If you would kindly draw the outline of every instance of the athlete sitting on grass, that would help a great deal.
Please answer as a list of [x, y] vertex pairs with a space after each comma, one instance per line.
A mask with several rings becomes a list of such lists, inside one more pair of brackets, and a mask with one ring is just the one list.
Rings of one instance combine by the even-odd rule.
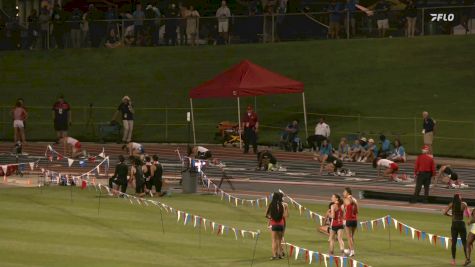
[[137, 143], [133, 142], [130, 142], [122, 146], [122, 150], [123, 150], [131, 156], [141, 157], [142, 156], [145, 154], [145, 151], [142, 144]]
[[458, 179], [458, 175], [453, 169], [450, 165], [445, 165], [437, 164], [436, 167], [438, 171], [438, 174], [436, 178], [435, 177], [436, 181], [437, 184], [440, 180], [443, 183], [447, 184], [448, 188], [467, 188], [468, 186]]
[[[60, 139], [60, 143], [63, 143], [64, 151], [64, 155], [68, 155], [69, 150], [69, 148], [71, 152], [70, 154], [72, 158], [76, 158], [84, 152], [81, 150], [82, 146], [80, 142], [76, 139], [71, 137], [65, 136], [67, 137], [63, 137]], [[84, 153], [85, 155], [85, 150]]]

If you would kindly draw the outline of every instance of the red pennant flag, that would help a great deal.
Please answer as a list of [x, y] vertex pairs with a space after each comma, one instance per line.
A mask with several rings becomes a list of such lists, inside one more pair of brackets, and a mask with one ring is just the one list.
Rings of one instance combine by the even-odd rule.
[[81, 189], [85, 189], [87, 186], [87, 182], [84, 180], [82, 180], [81, 187]]
[[435, 235], [434, 234], [433, 239], [434, 247], [436, 245], [438, 237]]
[[323, 256], [319, 253], [317, 252], [319, 256], [319, 264], [321, 265], [323, 261]]
[[53, 157], [52, 156], [48, 156], [49, 161], [52, 162], [53, 161]]
[[400, 223], [398, 223], [398, 228], [400, 232], [401, 234], [402, 232], [402, 224]]
[[218, 236], [221, 232], [222, 225], [219, 225], [218, 228], [217, 234]]
[[294, 249], [294, 246], [290, 245], [289, 257], [291, 257], [293, 253]]
[[369, 266], [365, 264], [364, 267], [368, 267]]
[[95, 156], [93, 157], [89, 157], [88, 160], [90, 163], [95, 163], [96, 161], [96, 157]]
[[309, 262], [309, 252], [307, 249], [305, 252], [305, 261], [306, 263]]
[[339, 262], [339, 258], [338, 257], [334, 257], [334, 260], [337, 267], [341, 266], [340, 265]]
[[377, 220], [375, 221], [374, 222], [373, 228], [377, 228], [378, 224], [378, 221]]
[[349, 266], [352, 267], [353, 267], [353, 259], [349, 258]]
[[421, 232], [417, 230], [416, 231], [416, 235], [418, 239], [419, 241], [421, 237]]

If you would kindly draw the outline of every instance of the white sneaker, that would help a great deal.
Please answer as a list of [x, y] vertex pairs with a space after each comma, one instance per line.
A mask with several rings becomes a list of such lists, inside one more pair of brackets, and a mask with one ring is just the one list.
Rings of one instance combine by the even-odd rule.
[[462, 183], [460, 186], [460, 188], [468, 188], [469, 186], [465, 184]]

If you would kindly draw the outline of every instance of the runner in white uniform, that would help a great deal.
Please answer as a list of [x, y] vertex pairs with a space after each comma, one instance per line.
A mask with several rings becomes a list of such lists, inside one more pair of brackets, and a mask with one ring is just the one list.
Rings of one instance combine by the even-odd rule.
[[67, 155], [68, 149], [69, 146], [71, 149], [71, 157], [74, 158], [79, 156], [82, 152], [81, 147], [82, 149], [82, 146], [80, 142], [76, 139], [68, 136], [66, 137], [61, 138], [61, 142], [63, 143], [64, 150], [64, 154]]
[[129, 143], [123, 146], [122, 145], [122, 150], [124, 150], [131, 156], [135, 156], [139, 157], [145, 154], [145, 149], [144, 151], [143, 145], [135, 142], [129, 142]]
[[380, 172], [382, 168], [386, 168], [385, 169], [383, 173], [383, 177], [388, 177], [390, 181], [391, 180], [395, 180], [396, 177], [397, 179], [397, 173], [399, 169], [399, 166], [394, 162], [390, 160], [386, 159], [377, 158], [373, 160], [373, 168], [377, 168], [378, 170], [378, 177], [380, 176]]

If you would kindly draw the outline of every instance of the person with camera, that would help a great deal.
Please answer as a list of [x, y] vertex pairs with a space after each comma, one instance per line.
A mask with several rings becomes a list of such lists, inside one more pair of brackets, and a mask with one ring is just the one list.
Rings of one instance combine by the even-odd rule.
[[123, 124], [123, 135], [122, 142], [126, 144], [130, 142], [132, 138], [133, 127], [134, 123], [134, 113], [135, 113], [134, 109], [132, 105], [132, 102], [129, 96], [123, 96], [122, 101], [113, 117], [113, 121], [115, 121], [120, 112]]

